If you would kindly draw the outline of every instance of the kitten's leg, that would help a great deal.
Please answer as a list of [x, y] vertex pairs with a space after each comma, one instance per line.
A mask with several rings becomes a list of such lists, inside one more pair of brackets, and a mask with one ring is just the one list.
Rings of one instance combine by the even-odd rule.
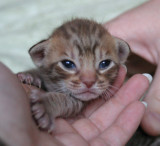
[[31, 109], [33, 113], [34, 118], [41, 129], [46, 130], [49, 132], [52, 132], [54, 128], [54, 119], [57, 117], [61, 117], [66, 118], [72, 116], [74, 116], [80, 112], [84, 106], [84, 104], [83, 102], [68, 95], [67, 95], [60, 93], [54, 92], [50, 92], [42, 93], [38, 91], [40, 90], [33, 90], [30, 95], [32, 106], [31, 104]]
[[38, 87], [41, 88], [41, 81], [38, 71], [34, 70], [29, 70], [29, 71], [17, 73], [17, 76], [19, 80], [23, 83], [30, 84], [28, 85], [33, 85]]

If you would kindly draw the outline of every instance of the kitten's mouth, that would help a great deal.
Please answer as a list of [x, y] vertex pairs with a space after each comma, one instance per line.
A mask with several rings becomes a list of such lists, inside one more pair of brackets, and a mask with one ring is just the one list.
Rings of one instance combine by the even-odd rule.
[[89, 91], [86, 91], [82, 92], [77, 94], [96, 94], [93, 92]]
[[77, 98], [83, 101], [89, 101], [89, 100], [97, 98], [99, 96], [96, 92], [88, 90], [84, 90], [86, 91], [79, 92], [74, 94], [76, 98]]
[[88, 94], [97, 94], [93, 91], [89, 90], [84, 90], [86, 91], [80, 91], [82, 92], [75, 93], [75, 95]]

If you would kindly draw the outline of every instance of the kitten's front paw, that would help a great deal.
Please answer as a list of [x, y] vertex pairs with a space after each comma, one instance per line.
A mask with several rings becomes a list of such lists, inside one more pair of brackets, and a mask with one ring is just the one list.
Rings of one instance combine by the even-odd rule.
[[33, 85], [38, 87], [41, 88], [41, 79], [37, 77], [33, 77], [31, 74], [23, 72], [19, 72], [21, 73], [17, 73], [17, 76], [19, 80], [23, 83], [30, 84], [28, 85]]
[[33, 115], [34, 118], [37, 124], [40, 129], [48, 131], [50, 134], [53, 131], [54, 127], [53, 118], [49, 113], [47, 110], [47, 107], [45, 107], [46, 105], [44, 103], [45, 98], [43, 98], [43, 95], [46, 93], [42, 93], [39, 91], [34, 89], [34, 90], [31, 91], [30, 96], [31, 104], [31, 108]]

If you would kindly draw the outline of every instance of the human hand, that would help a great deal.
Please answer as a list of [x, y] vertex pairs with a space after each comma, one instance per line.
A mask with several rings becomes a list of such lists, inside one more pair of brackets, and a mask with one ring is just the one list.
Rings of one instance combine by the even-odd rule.
[[154, 79], [148, 92], [144, 100], [148, 103], [148, 107], [146, 112], [142, 121], [142, 126], [145, 131], [149, 134], [154, 135], [159, 135], [160, 133], [160, 89], [159, 91], [160, 83], [160, 62], [159, 58], [160, 54], [160, 45], [159, 41], [160, 35], [160, 28], [159, 30], [160, 22], [159, 17], [160, 11], [159, 7], [160, 1], [158, 0], [150, 0], [144, 4], [123, 14], [109, 22], [104, 25], [111, 33], [111, 34], [121, 38], [128, 42], [131, 47], [132, 52], [142, 57], [152, 63], [157, 65], [156, 74], [155, 72]]
[[[82, 146], [89, 145], [95, 146], [108, 145], [123, 145], [128, 142], [128, 141], [135, 131], [139, 124], [144, 113], [145, 109], [144, 105], [139, 101], [139, 99], [148, 87], [149, 83], [146, 77], [140, 74], [133, 77], [119, 89], [119, 90], [109, 101], [99, 100], [95, 102], [88, 106], [82, 117], [69, 124], [66, 120], [60, 119], [56, 119], [56, 126], [55, 130], [51, 136], [43, 131], [39, 130], [31, 117], [31, 113], [29, 107], [29, 100], [26, 95], [16, 76], [11, 73], [4, 65], [0, 64], [0, 122], [0, 136], [3, 141], [10, 145], [21, 146], [32, 146], [30, 145], [39, 146], [55, 146], [66, 145], [64, 146], [78, 145]], [[125, 76], [125, 69], [121, 68], [117, 79], [114, 86], [119, 87], [121, 86]]]
[[[109, 145], [117, 146], [118, 145], [125, 145], [131, 137], [137, 128], [139, 124], [144, 113], [145, 109], [144, 105], [139, 101], [138, 101], [148, 87], [148, 80], [142, 75], [136, 75], [130, 79], [126, 84], [122, 86], [115, 96], [110, 99], [110, 100], [106, 102], [101, 99], [99, 99], [88, 106], [81, 117], [82, 118], [76, 119], [69, 124], [66, 120], [61, 119], [57, 119], [55, 125], [56, 123], [56, 128], [51, 136], [42, 131], [38, 131], [39, 137], [40, 137], [36, 143], [39, 145], [63, 145], [67, 146], [74, 145], [81, 146], [90, 145], [94, 146]], [[121, 86], [123, 81], [125, 77], [125, 69], [121, 67], [119, 73], [118, 78], [114, 85], [117, 88]]]

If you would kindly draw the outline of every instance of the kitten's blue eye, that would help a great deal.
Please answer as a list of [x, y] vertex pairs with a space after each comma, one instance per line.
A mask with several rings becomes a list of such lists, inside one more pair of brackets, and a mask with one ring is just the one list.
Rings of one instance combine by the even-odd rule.
[[68, 60], [63, 60], [62, 63], [65, 68], [70, 69], [75, 69], [76, 67], [76, 66], [72, 61]]
[[99, 65], [99, 69], [104, 69], [108, 68], [111, 62], [112, 61], [108, 59], [106, 60], [101, 61]]

